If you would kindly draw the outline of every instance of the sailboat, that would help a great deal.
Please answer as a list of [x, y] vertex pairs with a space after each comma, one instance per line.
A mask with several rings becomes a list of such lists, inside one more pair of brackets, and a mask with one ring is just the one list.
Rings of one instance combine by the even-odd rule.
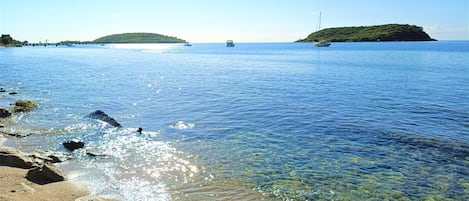
[[[332, 44], [328, 41], [324, 40], [318, 40], [320, 41], [316, 41], [312, 44], [314, 44], [314, 46], [319, 47], [327, 47], [331, 45]], [[319, 16], [318, 31], [322, 30], [321, 29], [321, 13], [320, 11]]]

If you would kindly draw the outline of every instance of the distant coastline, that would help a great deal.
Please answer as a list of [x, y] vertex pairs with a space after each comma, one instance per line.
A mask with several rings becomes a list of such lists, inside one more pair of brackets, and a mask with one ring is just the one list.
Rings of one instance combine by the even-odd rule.
[[167, 36], [159, 34], [153, 33], [123, 33], [121, 34], [117, 34], [109, 35], [96, 39], [91, 43], [186, 43], [186, 41], [172, 36]]
[[384, 25], [367, 26], [345, 27], [329, 28], [325, 29], [309, 34], [306, 38], [295, 41], [296, 42], [310, 42], [324, 40], [334, 42], [359, 42], [394, 41], [437, 41], [430, 37], [427, 33], [423, 31], [423, 28], [415, 25], [401, 24], [386, 24]]

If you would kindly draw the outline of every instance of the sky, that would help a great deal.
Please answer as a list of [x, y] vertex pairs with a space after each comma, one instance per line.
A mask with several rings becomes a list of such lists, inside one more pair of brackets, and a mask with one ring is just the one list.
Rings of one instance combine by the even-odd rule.
[[121, 33], [136, 32], [156, 33], [180, 38], [194, 43], [203, 42], [223, 42], [229, 39], [239, 42], [290, 42], [300, 39], [317, 30], [320, 12], [322, 28], [349, 26], [362, 26], [395, 23], [421, 26], [433, 38], [440, 40], [469, 40], [469, 0], [0, 0], [0, 34], [10, 34], [15, 40], [34, 42], [58, 42], [68, 40], [90, 41], [106, 35]]

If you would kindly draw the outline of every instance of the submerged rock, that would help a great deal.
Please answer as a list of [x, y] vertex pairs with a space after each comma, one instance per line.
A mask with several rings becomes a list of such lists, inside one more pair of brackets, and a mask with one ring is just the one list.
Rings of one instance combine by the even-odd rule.
[[85, 116], [93, 119], [97, 119], [105, 122], [111, 125], [111, 126], [118, 127], [122, 127], [116, 120], [108, 115], [102, 111], [101, 110], [97, 110]]
[[171, 126], [173, 128], [182, 130], [186, 129], [190, 129], [194, 128], [195, 124], [191, 123], [187, 123], [183, 121], [179, 121], [177, 122]]
[[88, 150], [87, 149], [86, 153], [88, 156], [97, 157], [103, 157], [107, 156], [107, 154], [99, 153]]
[[37, 105], [34, 101], [28, 100], [18, 100], [13, 104], [14, 106], [13, 110], [15, 113], [20, 112], [28, 112], [36, 108], [37, 106]]
[[23, 133], [12, 131], [10, 131], [0, 130], [0, 133], [5, 135], [21, 138], [26, 137], [32, 134], [30, 133]]
[[74, 138], [74, 139], [64, 142], [63, 141], [63, 146], [67, 149], [71, 151], [73, 151], [77, 149], [83, 148], [84, 146], [84, 142], [79, 138]]

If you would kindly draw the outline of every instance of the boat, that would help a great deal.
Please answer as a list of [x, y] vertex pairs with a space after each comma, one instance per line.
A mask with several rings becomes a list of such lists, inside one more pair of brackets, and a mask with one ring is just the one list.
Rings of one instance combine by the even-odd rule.
[[[324, 40], [318, 40], [320, 41], [315, 41], [313, 42], [314, 46], [319, 47], [327, 47], [331, 45], [332, 44], [328, 41]], [[321, 11], [319, 14], [319, 21], [317, 31], [320, 31], [321, 29]]]
[[183, 45], [186, 46], [191, 46], [193, 45], [188, 42], [187, 42]]
[[235, 45], [233, 41], [234, 40], [227, 40], [226, 43], [226, 47], [235, 47]]
[[327, 47], [331, 45], [331, 44], [330, 42], [325, 40], [320, 40], [322, 41], [318, 41], [314, 42], [314, 46], [319, 47]]

